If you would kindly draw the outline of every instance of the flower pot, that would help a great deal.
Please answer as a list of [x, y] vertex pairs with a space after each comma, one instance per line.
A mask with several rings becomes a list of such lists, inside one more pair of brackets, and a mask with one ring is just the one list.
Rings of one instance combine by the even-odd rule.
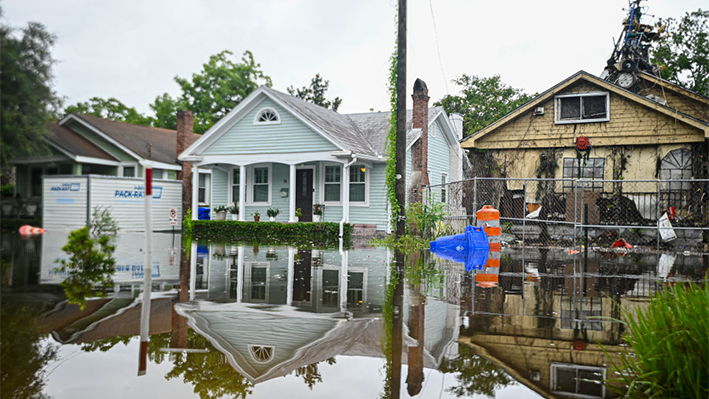
[[313, 218], [313, 222], [320, 222], [321, 220], [321, 215], [315, 215], [314, 213]]
[[254, 217], [254, 221], [257, 222], [261, 221], [260, 220], [260, 216], [255, 215]]
[[269, 221], [274, 222], [276, 221], [276, 217], [272, 216], [269, 216]]
[[236, 214], [230, 213], [229, 216], [230, 216], [230, 220], [236, 221], [237, 219], [238, 221], [238, 214]]
[[296, 221], [294, 222], [299, 222], [299, 216], [295, 216], [294, 220]]
[[222, 212], [217, 212], [215, 216], [215, 220], [225, 220], [226, 216], [226, 211], [220, 211]]

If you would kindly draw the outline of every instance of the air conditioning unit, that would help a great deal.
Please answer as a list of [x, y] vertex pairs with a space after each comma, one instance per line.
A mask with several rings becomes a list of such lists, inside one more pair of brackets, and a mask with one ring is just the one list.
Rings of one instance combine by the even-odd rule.
[[539, 116], [544, 115], [544, 107], [536, 107], [533, 112], [533, 113], [535, 116]]

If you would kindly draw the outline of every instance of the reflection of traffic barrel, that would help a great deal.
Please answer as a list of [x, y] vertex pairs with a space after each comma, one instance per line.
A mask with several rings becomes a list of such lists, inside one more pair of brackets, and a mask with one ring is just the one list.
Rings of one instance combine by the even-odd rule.
[[46, 232], [46, 230], [42, 228], [30, 226], [31, 225], [24, 225], [19, 228], [19, 233], [22, 235], [33, 235], [42, 234]]
[[498, 210], [489, 205], [486, 205], [477, 212], [477, 225], [483, 228], [488, 237], [490, 250], [483, 273], [476, 274], [476, 282], [478, 286], [489, 287], [496, 286], [499, 279], [499, 271], [501, 255], [501, 242], [500, 238], [501, 230]]

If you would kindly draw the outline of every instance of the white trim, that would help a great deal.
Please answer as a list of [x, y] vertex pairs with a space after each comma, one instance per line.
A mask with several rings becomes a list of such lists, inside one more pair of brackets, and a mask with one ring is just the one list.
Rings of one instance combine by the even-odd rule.
[[[258, 164], [250, 165], [247, 172], [247, 176], [248, 180], [247, 184], [248, 188], [247, 205], [270, 206], [272, 203], [272, 189], [273, 185], [272, 170], [272, 163], [264, 163], [262, 164]], [[268, 202], [254, 202], [253, 197], [254, 190], [254, 186], [255, 168], [268, 168]]]
[[[288, 194], [290, 195], [289, 199], [292, 203], [293, 207], [291, 211], [291, 222], [295, 222], [295, 210], [297, 205], [295, 201], [297, 188], [295, 187], [296, 181], [296, 170], [312, 170], [313, 174], [312, 188], [314, 191], [317, 187], [316, 183], [317, 175], [317, 165], [304, 165], [296, 166], [294, 169], [292, 164], [291, 169], [293, 172], [291, 177], [292, 179], [292, 191]], [[313, 204], [320, 203], [316, 197], [315, 193], [313, 193], [312, 200], [311, 209]]]
[[557, 383], [557, 376], [556, 369], [562, 368], [592, 371], [601, 373], [601, 382], [606, 380], [607, 372], [607, 368], [605, 367], [590, 366], [557, 362], [552, 362], [550, 366], [550, 392], [553, 394], [562, 394], [560, 395], [581, 398], [605, 398], [606, 389], [604, 384], [600, 384], [601, 390], [601, 396], [594, 396], [581, 394], [574, 392], [560, 391], [556, 389]]
[[[281, 119], [280, 115], [276, 109], [272, 107], [264, 107], [256, 112], [253, 122], [254, 125], [274, 125], [281, 124]], [[265, 112], [269, 112], [273, 113], [276, 117], [276, 121], [260, 121], [261, 115], [265, 113]]]
[[[582, 93], [574, 93], [562, 94], [554, 96], [554, 106], [555, 124], [571, 124], [582, 123], [605, 122], [610, 121], [610, 97], [609, 92], [586, 92]], [[602, 118], [587, 119], [583, 119], [583, 112], [580, 102], [580, 106], [579, 110], [581, 119], [560, 119], [560, 100], [565, 98], [598, 97], [605, 96], [606, 117]]]
[[30, 157], [20, 157], [12, 158], [9, 163], [12, 164], [20, 164], [27, 165], [45, 163], [59, 162], [63, 162], [72, 161], [73, 159], [65, 157], [58, 155], [53, 155], [55, 156], [41, 157], [36, 158]]
[[[440, 177], [441, 175], [440, 182], [441, 186], [440, 187], [440, 191], [441, 193], [445, 191], [446, 195], [445, 201], [442, 200], [439, 202], [448, 204], [449, 194], [448, 186], [447, 186], [449, 182], [448, 175], [449, 177], [448, 171], [442, 171]], [[443, 181], [445, 176], [445, 182]], [[441, 200], [443, 196], [441, 194]]]
[[120, 162], [116, 161], [112, 161], [99, 159], [95, 158], [80, 156], [76, 156], [76, 157], [72, 159], [77, 163], [81, 163], [83, 164], [87, 163], [91, 164], [111, 166], [119, 166]]
[[[121, 177], [139, 177], [139, 172], [138, 163], [121, 163], [118, 167], [118, 176]], [[128, 167], [133, 167], [135, 171], [135, 173], [131, 176], [125, 176], [125, 168]]]

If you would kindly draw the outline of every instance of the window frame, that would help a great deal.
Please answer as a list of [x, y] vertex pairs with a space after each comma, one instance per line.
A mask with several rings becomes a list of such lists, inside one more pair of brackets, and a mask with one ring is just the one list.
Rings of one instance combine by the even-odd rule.
[[[209, 172], [203, 171], [198, 171], [197, 186], [198, 184], [197, 191], [197, 201], [199, 205], [210, 205], [212, 196], [211, 183], [212, 174], [210, 170]], [[203, 187], [200, 187], [200, 176], [205, 175], [205, 184], [204, 191], [205, 201], [200, 201], [200, 191]]]
[[441, 185], [440, 196], [441, 194], [440, 201], [442, 203], [448, 203], [448, 198], [447, 194], [448, 194], [447, 186], [448, 182], [448, 173], [446, 172], [442, 172], [441, 175]]
[[[553, 362], [550, 366], [550, 389], [551, 393], [580, 398], [604, 398], [606, 391], [604, 384], [600, 384], [601, 392], [601, 396], [595, 396], [578, 393], [579, 387], [578, 371], [600, 372], [602, 375], [600, 380], [601, 382], [605, 380], [607, 376], [607, 368], [566, 363], [557, 362]], [[576, 392], [571, 392], [559, 390], [556, 389], [558, 377], [557, 372], [560, 369], [574, 369], [576, 372]]]
[[364, 167], [365, 169], [364, 175], [365, 177], [364, 182], [358, 182], [354, 184], [364, 184], [364, 201], [352, 201], [351, 188], [353, 184], [352, 180], [350, 175], [348, 191], [350, 189], [349, 198], [349, 206], [369, 206], [369, 183], [372, 166], [365, 163], [360, 164], [354, 164], [350, 166], [349, 172], [352, 173], [352, 169], [359, 167], [359, 168]]
[[[247, 203], [251, 205], [261, 205], [270, 206], [272, 203], [272, 186], [273, 182], [272, 173], [272, 169], [271, 164], [257, 164], [249, 166], [249, 171], [247, 171]], [[268, 199], [266, 202], [260, 201], [258, 202], [254, 201], [255, 189], [256, 184], [255, 181], [256, 174], [255, 171], [258, 168], [267, 168], [267, 173], [268, 183], [266, 184], [268, 188]], [[263, 183], [258, 183], [258, 185], [263, 185]]]
[[[555, 110], [555, 124], [561, 124], [588, 123], [601, 122], [605, 122], [610, 120], [610, 96], [608, 92], [589, 92], [585, 93], [575, 93], [563, 94], [555, 96], [554, 104]], [[605, 99], [605, 105], [606, 115], [602, 118], [593, 118], [583, 119], [583, 104], [582, 99], [585, 97], [599, 97], [604, 95]], [[561, 119], [561, 103], [562, 99], [575, 98], [573, 97], [578, 97], [579, 101], [579, 119]]]
[[[321, 177], [319, 187], [321, 193], [319, 202], [325, 205], [342, 205], [343, 189], [343, 176], [343, 165], [338, 163], [321, 163]], [[326, 201], [325, 196], [326, 194], [325, 189], [327, 184], [335, 184], [333, 183], [326, 183], [326, 175], [327, 167], [338, 167], [340, 172], [340, 180], [338, 184], [339, 186], [339, 201]]]
[[[587, 191], [594, 191], [603, 192], [604, 188], [605, 168], [605, 158], [601, 157], [597, 157], [589, 158], [588, 160], [571, 157], [566, 157], [562, 159], [562, 168], [563, 190], [567, 192], [572, 191], [575, 183], [568, 179], [579, 180], [583, 180], [592, 181], [590, 188], [585, 186], [582, 188]], [[579, 167], [576, 163], [580, 162], [592, 161], [595, 163], [599, 160], [603, 163], [600, 169], [603, 174], [599, 177], [594, 175], [589, 178], [584, 176], [583, 168], [589, 168], [594, 171], [600, 168], [597, 166], [585, 166], [581, 163], [581, 176], [578, 176], [577, 171]], [[567, 159], [573, 163], [571, 167], [572, 174], [568, 177], [566, 173], [567, 168]]]
[[[239, 201], [239, 196], [234, 197], [234, 189], [237, 188], [240, 190], [241, 175], [240, 174], [240, 167], [232, 167], [231, 173], [230, 171], [229, 176], [229, 187], [230, 185], [229, 195], [231, 198], [230, 204], [235, 203]], [[238, 175], [239, 177], [239, 182], [234, 184], [234, 177]]]
[[[253, 122], [254, 125], [275, 125], [281, 123], [281, 118], [279, 112], [275, 108], [271, 107], [263, 107], [256, 113]], [[273, 121], [261, 121], [260, 119], [262, 115], [267, 112], [270, 112], [274, 114], [277, 119]]]
[[[120, 176], [123, 177], [127, 177], [131, 178], [140, 177], [138, 168], [137, 164], [133, 163], [131, 164], [122, 164], [120, 168]], [[133, 172], [133, 174], [129, 176], [125, 175], [127, 167], [128, 168], [132, 168]]]

